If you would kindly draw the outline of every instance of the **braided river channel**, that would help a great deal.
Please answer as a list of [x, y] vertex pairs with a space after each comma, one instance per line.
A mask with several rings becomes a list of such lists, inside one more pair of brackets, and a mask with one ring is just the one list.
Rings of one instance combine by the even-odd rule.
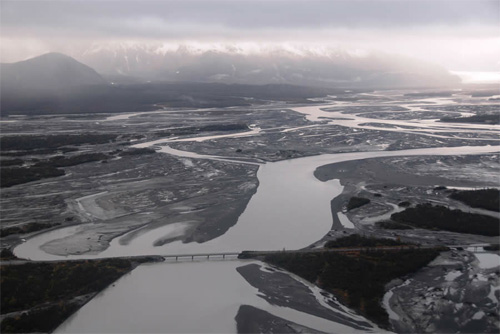
[[[338, 321], [331, 317], [324, 317], [271, 303], [236, 270], [254, 263], [264, 275], [269, 270], [266, 264], [251, 260], [232, 259], [183, 261], [175, 262], [170, 260], [160, 263], [141, 265], [99, 294], [79, 310], [57, 329], [56, 333], [235, 333], [237, 329], [235, 318], [241, 305], [249, 305], [279, 317], [318, 331], [350, 333], [361, 332], [381, 332], [380, 328], [335, 301], [333, 296], [290, 274], [290, 279], [303, 286], [326, 311], [338, 317]], [[188, 226], [189, 222], [172, 224], [140, 234], [127, 243], [120, 243], [120, 237], [113, 240], [108, 248], [101, 253], [60, 256], [49, 254], [39, 248], [46, 243], [76, 233], [83, 226], [72, 226], [37, 235], [14, 249], [16, 256], [37, 261], [69, 259], [88, 259], [123, 256], [239, 252], [245, 250], [265, 250], [300, 249], [308, 246], [322, 238], [332, 227], [331, 200], [342, 193], [343, 187], [338, 180], [323, 182], [315, 178], [313, 172], [320, 166], [346, 161], [401, 156], [444, 155], [468, 155], [500, 152], [500, 146], [462, 146], [403, 150], [399, 151], [380, 151], [326, 154], [261, 164], [257, 174], [259, 186], [235, 225], [220, 237], [204, 243], [184, 243], [177, 241], [154, 247], [155, 240], [181, 234]], [[194, 159], [218, 159], [222, 158], [175, 150], [157, 141], [135, 145], [139, 147], [160, 146], [161, 153], [190, 157]], [[305, 114], [312, 121], [318, 121], [324, 112], [316, 106], [294, 109]], [[432, 133], [443, 135], [456, 130], [454, 124], [447, 128], [441, 123], [438, 129], [427, 121], [418, 132], [432, 127]], [[350, 120], [349, 127], [363, 127], [362, 123]], [[245, 163], [230, 160], [226, 163]], [[489, 131], [499, 131], [491, 126]], [[402, 127], [400, 131], [412, 131]]]

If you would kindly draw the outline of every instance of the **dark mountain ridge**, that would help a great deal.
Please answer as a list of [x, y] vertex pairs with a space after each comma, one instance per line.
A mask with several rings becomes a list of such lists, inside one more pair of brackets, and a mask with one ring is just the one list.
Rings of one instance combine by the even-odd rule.
[[56, 95], [81, 87], [95, 85], [104, 85], [108, 83], [93, 69], [88, 66], [83, 64], [68, 56], [58, 53], [49, 53], [23, 61], [12, 63], [0, 63], [1, 84], [2, 95], [14, 96], [19, 95], [37, 96]]
[[310, 103], [309, 98], [320, 97], [332, 94], [341, 94], [343, 90], [338, 89], [277, 84], [261, 85], [251, 85], [212, 83], [180, 82], [171, 83], [167, 82], [157, 82], [153, 83], [120, 85], [98, 85], [81, 87], [77, 90], [68, 91], [64, 94], [45, 96], [7, 96], [2, 93], [2, 99], [0, 99], [0, 112], [2, 116], [21, 114], [55, 114], [78, 113], [108, 113], [155, 110], [162, 107], [179, 108], [204, 108], [238, 106], [248, 106], [252, 104], [266, 104], [271, 100], [276, 101]]

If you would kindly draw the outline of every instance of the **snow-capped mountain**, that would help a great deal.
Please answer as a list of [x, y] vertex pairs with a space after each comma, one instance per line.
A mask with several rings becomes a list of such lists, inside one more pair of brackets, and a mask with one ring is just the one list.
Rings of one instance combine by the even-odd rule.
[[362, 87], [380, 87], [444, 86], [456, 83], [460, 80], [441, 67], [404, 57], [377, 52], [369, 52], [358, 50], [345, 50], [338, 48], [300, 48], [289, 46], [262, 46], [251, 44], [242, 45], [220, 44], [206, 45], [188, 44], [182, 45], [168, 44], [154, 45], [126, 43], [95, 45], [83, 51], [71, 55], [112, 80], [121, 80], [133, 78], [142, 81], [185, 81], [254, 84], [284, 83], [288, 84], [335, 87], [341, 86]]

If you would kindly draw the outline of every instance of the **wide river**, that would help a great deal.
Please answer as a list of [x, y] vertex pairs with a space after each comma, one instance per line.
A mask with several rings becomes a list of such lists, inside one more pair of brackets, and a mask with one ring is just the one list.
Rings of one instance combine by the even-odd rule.
[[[203, 243], [183, 243], [178, 241], [157, 247], [153, 246], [155, 241], [181, 233], [189, 222], [172, 224], [147, 232], [135, 238], [128, 244], [122, 244], [119, 237], [112, 241], [109, 248], [99, 254], [85, 254], [62, 256], [47, 253], [39, 248], [45, 243], [77, 233], [84, 225], [68, 227], [41, 234], [30, 239], [13, 250], [18, 257], [39, 261], [44, 260], [81, 259], [155, 254], [160, 255], [217, 252], [238, 252], [244, 250], [275, 250], [304, 248], [320, 239], [332, 228], [332, 215], [329, 202], [341, 193], [343, 189], [338, 180], [323, 182], [316, 179], [313, 174], [316, 168], [323, 165], [340, 162], [373, 158], [402, 156], [443, 155], [463, 155], [496, 152], [500, 151], [500, 146], [468, 146], [450, 148], [431, 148], [395, 151], [383, 151], [328, 154], [281, 161], [262, 165], [258, 171], [259, 187], [235, 225], [219, 238]], [[171, 152], [166, 147], [163, 152]]]
[[[238, 252], [244, 250], [266, 250], [297, 249], [306, 247], [320, 239], [332, 228], [330, 201], [341, 193], [343, 188], [338, 180], [323, 182], [316, 179], [313, 174], [316, 168], [322, 165], [346, 161], [384, 157], [430, 155], [462, 155], [500, 152], [500, 146], [466, 146], [450, 148], [432, 148], [397, 151], [379, 151], [320, 155], [264, 164], [260, 166], [257, 174], [259, 187], [235, 225], [226, 233], [218, 238], [202, 244], [174, 242], [158, 247], [152, 246], [156, 240], [182, 233], [190, 222], [173, 224], [143, 233], [127, 244], [120, 243], [120, 238], [113, 239], [109, 248], [98, 254], [83, 254], [64, 257], [46, 253], [39, 247], [48, 242], [77, 233], [83, 226], [68, 227], [38, 235], [15, 248], [14, 253], [19, 257], [35, 260], [83, 259], [120, 256], [157, 254], [161, 255], [215, 252]], [[376, 332], [381, 330], [373, 325], [360, 330], [287, 308], [274, 306], [259, 297], [258, 291], [247, 283], [236, 271], [237, 267], [251, 263], [262, 265], [259, 261], [218, 261], [167, 263], [142, 265], [94, 298], [56, 330], [61, 333], [236, 333], [236, 323], [234, 318], [241, 304], [252, 305], [278, 316], [321, 331], [333, 332]], [[165, 145], [161, 152], [180, 156], [188, 154], [191, 158], [210, 159], [215, 157], [197, 155], [193, 153], [174, 150]], [[325, 304], [324, 298], [315, 287], [303, 282], [321, 303]], [[344, 309], [335, 310], [359, 321], [360, 317]], [[159, 143], [141, 143], [142, 147]]]

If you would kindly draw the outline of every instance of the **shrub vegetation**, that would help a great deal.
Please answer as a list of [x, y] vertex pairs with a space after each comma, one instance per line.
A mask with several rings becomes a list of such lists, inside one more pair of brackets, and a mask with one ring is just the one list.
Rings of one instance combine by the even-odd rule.
[[366, 198], [360, 197], [352, 197], [349, 201], [347, 205], [347, 210], [349, 211], [356, 208], [360, 207], [369, 203], [370, 203], [370, 200]]
[[33, 153], [29, 151], [46, 150], [54, 152], [62, 147], [70, 145], [97, 144], [107, 143], [116, 139], [117, 135], [113, 134], [106, 134], [84, 133], [85, 134], [71, 135], [62, 134], [54, 135], [21, 135], [5, 136], [0, 138], [0, 144], [2, 155], [4, 151], [26, 151], [26, 154]]
[[500, 191], [497, 189], [493, 189], [488, 189], [474, 190], [460, 191], [456, 191], [451, 194], [450, 198], [460, 201], [472, 207], [476, 208], [480, 208], [496, 212], [500, 211]]
[[27, 224], [14, 226], [3, 228], [0, 231], [0, 237], [5, 237], [9, 235], [16, 234], [24, 234], [33, 232], [38, 231], [60, 225], [60, 223], [29, 223]]
[[107, 259], [103, 260], [72, 261], [52, 263], [29, 263], [17, 265], [0, 265], [1, 314], [19, 311], [27, 311], [4, 319], [0, 325], [1, 333], [51, 332], [81, 305], [75, 301], [75, 297], [86, 295], [100, 291], [133, 268], [132, 261], [125, 259]]
[[407, 245], [407, 243], [403, 243], [399, 241], [391, 239], [384, 238], [384, 239], [369, 237], [365, 237], [358, 234], [353, 234], [348, 236], [329, 241], [325, 244], [325, 248], [333, 248], [356, 247], [368, 247], [391, 246], [396, 246]]
[[308, 280], [333, 293], [344, 303], [350, 307], [355, 309], [381, 326], [387, 328], [389, 324], [387, 312], [380, 304], [385, 293], [385, 285], [393, 279], [415, 272], [431, 261], [441, 252], [437, 249], [415, 249], [413, 250], [403, 250], [389, 252], [379, 251], [360, 252], [359, 256], [351, 256], [330, 252], [305, 252], [287, 253], [267, 255], [265, 261], [281, 267]]
[[390, 221], [384, 221], [376, 222], [375, 226], [376, 225], [379, 228], [385, 229], [404, 230], [409, 229], [413, 229], [412, 227], [406, 224], [404, 224], [392, 221], [388, 220]]
[[427, 203], [425, 204], [420, 204], [413, 208], [408, 208], [401, 212], [395, 213], [391, 215], [391, 219], [397, 222], [410, 225], [419, 228], [450, 231], [454, 232], [465, 233], [489, 236], [496, 236], [500, 235], [500, 225], [499, 219], [489, 216], [464, 212], [459, 210], [451, 210], [443, 206], [434, 206]]
[[119, 155], [120, 156], [132, 156], [136, 155], [153, 154], [157, 152], [153, 149], [149, 148], [131, 148], [131, 149], [124, 151], [120, 152]]
[[1, 170], [0, 187], [8, 187], [16, 185], [39, 180], [47, 178], [60, 176], [65, 175], [64, 170], [51, 166], [45, 165], [43, 166], [17, 167], [12, 167], [2, 168]]

